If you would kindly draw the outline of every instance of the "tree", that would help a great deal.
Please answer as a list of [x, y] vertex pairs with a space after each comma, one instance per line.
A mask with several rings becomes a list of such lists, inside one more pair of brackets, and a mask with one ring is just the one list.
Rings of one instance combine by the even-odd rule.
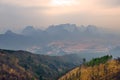
[[83, 64], [85, 64], [86, 63], [86, 59], [84, 57], [83, 59]]

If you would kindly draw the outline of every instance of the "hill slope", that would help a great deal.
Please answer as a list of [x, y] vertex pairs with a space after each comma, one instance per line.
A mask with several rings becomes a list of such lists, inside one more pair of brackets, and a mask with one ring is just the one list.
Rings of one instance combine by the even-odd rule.
[[65, 73], [67, 71], [79, 65], [80, 65], [81, 61], [81, 59], [74, 55], [58, 56], [60, 57], [52, 56], [54, 57], [50, 56], [40, 55], [34, 54], [24, 51], [18, 51], [4, 50], [0, 50], [0, 80], [9, 80], [7, 79], [14, 80], [56, 80], [59, 75], [60, 77], [60, 75]]
[[120, 78], [120, 59], [117, 59], [113, 60], [108, 60], [107, 62], [98, 64], [93, 66], [94, 65], [83, 65], [85, 66], [78, 67], [72, 70], [60, 78], [58, 79], [61, 80], [119, 80]]

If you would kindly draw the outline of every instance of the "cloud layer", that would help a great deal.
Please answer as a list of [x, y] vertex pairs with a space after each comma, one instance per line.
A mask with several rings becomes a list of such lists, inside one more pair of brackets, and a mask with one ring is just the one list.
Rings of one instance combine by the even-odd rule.
[[[99, 26], [108, 27], [113, 29], [113, 27], [115, 28], [119, 28], [120, 24], [119, 22], [120, 20], [120, 0], [70, 0], [74, 2], [74, 4], [70, 4], [72, 3], [66, 5], [61, 3], [61, 5], [55, 4], [57, 5], [53, 5], [52, 2], [54, 0], [0, 0], [0, 29], [1, 31], [7, 28], [20, 29], [25, 26], [28, 25], [34, 25], [38, 27], [44, 27], [52, 24], [69, 23], [75, 23], [79, 25], [84, 24], [84, 25], [91, 24], [97, 25]], [[69, 0], [64, 0], [68, 3], [70, 3], [66, 1], [71, 1]]]

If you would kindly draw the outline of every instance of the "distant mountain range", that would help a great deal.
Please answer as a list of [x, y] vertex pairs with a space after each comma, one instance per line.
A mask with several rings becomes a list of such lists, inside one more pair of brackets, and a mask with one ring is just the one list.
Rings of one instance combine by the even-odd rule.
[[107, 49], [106, 48], [112, 47], [118, 45], [120, 42], [120, 37], [114, 34], [106, 32], [106, 31], [96, 27], [97, 26], [91, 25], [86, 26], [80, 25], [82, 26], [77, 26], [74, 24], [61, 24], [59, 25], [52, 25], [47, 28], [48, 29], [43, 30], [34, 28], [33, 26], [29, 26], [25, 27], [20, 34], [15, 33], [10, 30], [6, 31], [6, 33], [2, 34], [0, 34], [0, 48], [4, 49], [21, 50], [27, 50], [36, 53], [40, 54], [55, 55], [61, 55], [71, 53], [77, 53], [85, 51], [89, 51], [98, 52], [103, 51], [101, 52], [106, 52]]

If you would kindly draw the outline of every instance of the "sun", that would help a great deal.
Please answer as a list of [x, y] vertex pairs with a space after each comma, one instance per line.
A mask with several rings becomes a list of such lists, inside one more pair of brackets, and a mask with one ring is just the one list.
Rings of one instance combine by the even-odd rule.
[[74, 4], [74, 0], [52, 0], [51, 4], [54, 6], [69, 6]]

